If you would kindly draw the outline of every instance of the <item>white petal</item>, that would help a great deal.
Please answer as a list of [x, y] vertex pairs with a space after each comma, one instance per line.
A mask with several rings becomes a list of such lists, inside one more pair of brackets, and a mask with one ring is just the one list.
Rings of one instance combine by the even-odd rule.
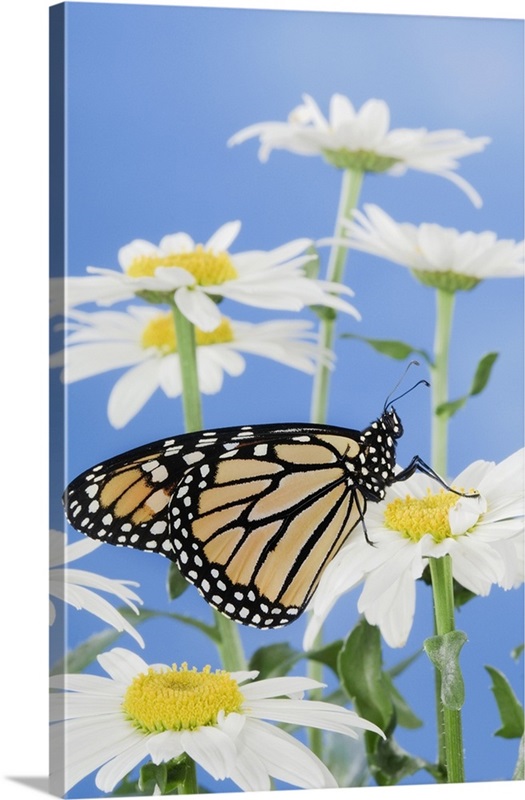
[[159, 372], [158, 377], [160, 386], [168, 397], [173, 398], [180, 396], [183, 390], [182, 383], [182, 377], [180, 367], [180, 359], [178, 353], [172, 353], [160, 359], [158, 368]]
[[122, 692], [122, 686], [116, 683], [109, 678], [105, 677], [86, 674], [77, 674], [73, 673], [50, 676], [49, 683], [50, 688], [55, 689], [60, 689], [83, 694], [90, 694], [98, 696], [117, 697], [121, 700]]
[[454, 536], [461, 535], [474, 526], [486, 509], [486, 500], [480, 496], [480, 497], [470, 499], [466, 497], [460, 498], [456, 504], [449, 510], [449, 523], [451, 531]]
[[217, 394], [221, 389], [223, 385], [223, 369], [217, 361], [200, 352], [200, 347], [197, 354], [197, 363], [199, 387], [203, 394]]
[[218, 229], [210, 238], [205, 245], [205, 249], [215, 252], [221, 252], [228, 251], [233, 242], [238, 235], [241, 227], [241, 222], [237, 220], [225, 224]]
[[[60, 741], [68, 743], [64, 773], [67, 790], [100, 766], [131, 748], [141, 748], [141, 734], [121, 717], [88, 720], [84, 719], [66, 721], [65, 723], [55, 723], [52, 729], [53, 733], [51, 739], [52, 746], [59, 746]], [[58, 758], [53, 761], [58, 765], [62, 761]]]
[[108, 418], [113, 427], [119, 429], [125, 426], [143, 407], [158, 387], [159, 383], [159, 373], [157, 359], [143, 362], [127, 372], [117, 381], [112, 390], [108, 402]]
[[216, 727], [206, 726], [193, 731], [186, 730], [181, 732], [181, 739], [185, 752], [198, 763], [217, 780], [225, 779], [234, 770], [236, 755], [236, 748], [233, 740], [223, 731]]
[[174, 299], [177, 306], [182, 313], [195, 325], [203, 331], [212, 331], [216, 329], [221, 321], [221, 314], [215, 302], [210, 299], [204, 292], [197, 288], [192, 290], [185, 287], [182, 287], [175, 292]]
[[252, 719], [263, 719], [301, 725], [323, 729], [348, 735], [355, 738], [355, 729], [366, 728], [382, 735], [380, 729], [372, 723], [345, 709], [340, 706], [322, 701], [318, 701], [286, 699], [272, 699], [251, 700], [245, 713]]
[[263, 679], [242, 687], [242, 691], [246, 699], [250, 701], [257, 699], [267, 698], [279, 696], [300, 694], [311, 689], [324, 687], [326, 685], [310, 678], [296, 677], [278, 677], [270, 679]]
[[141, 657], [129, 650], [122, 648], [115, 648], [108, 652], [100, 654], [97, 658], [101, 666], [110, 676], [113, 680], [128, 685], [136, 675], [144, 673], [148, 671], [148, 664]]
[[337, 785], [332, 775], [321, 761], [304, 745], [289, 734], [274, 726], [269, 725], [259, 720], [249, 719], [246, 724], [243, 739], [246, 748], [256, 755], [265, 767], [269, 774], [277, 779], [301, 788], [315, 788], [336, 787]]
[[139, 643], [141, 647], [145, 646], [142, 637], [130, 623], [104, 598], [86, 588], [65, 583], [65, 589], [64, 600], [68, 603], [72, 605], [78, 610], [83, 609], [94, 615], [119, 631], [125, 631], [130, 635]]
[[454, 578], [463, 586], [478, 595], [485, 596], [489, 593], [492, 583], [499, 583], [504, 579], [505, 569], [502, 558], [495, 548], [481, 541], [474, 535], [467, 535], [457, 539], [452, 554], [452, 565]]
[[165, 731], [160, 733], [154, 734], [148, 737], [147, 743], [147, 747], [153, 761], [156, 764], [178, 757], [184, 753], [184, 749], [181, 732], [177, 731]]
[[98, 788], [105, 792], [111, 792], [119, 781], [123, 779], [128, 773], [144, 759], [147, 754], [147, 741], [145, 736], [139, 734], [134, 737], [130, 737], [130, 742], [127, 748], [107, 763], [98, 771], [95, 782]]
[[164, 255], [170, 255], [180, 253], [185, 253], [192, 252], [195, 248], [195, 242], [187, 233], [179, 232], [180, 233], [171, 234], [163, 237], [159, 245], [160, 249]]
[[140, 239], [136, 239], [120, 248], [118, 252], [118, 260], [120, 265], [124, 271], [128, 269], [134, 260], [143, 256], [152, 257], [159, 255], [159, 249], [149, 241]]
[[187, 270], [182, 267], [174, 266], [168, 267], [157, 267], [154, 278], [151, 279], [152, 282], [150, 288], [153, 290], [157, 288], [167, 291], [185, 286], [193, 286], [196, 282], [195, 277]]

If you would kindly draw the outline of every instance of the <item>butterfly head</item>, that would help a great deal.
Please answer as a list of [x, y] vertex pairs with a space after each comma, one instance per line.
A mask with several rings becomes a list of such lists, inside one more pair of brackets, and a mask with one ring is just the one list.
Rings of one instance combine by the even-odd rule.
[[389, 409], [385, 409], [384, 412], [379, 421], [381, 427], [385, 432], [389, 436], [393, 439], [399, 439], [403, 434], [403, 427], [400, 419], [392, 405]]

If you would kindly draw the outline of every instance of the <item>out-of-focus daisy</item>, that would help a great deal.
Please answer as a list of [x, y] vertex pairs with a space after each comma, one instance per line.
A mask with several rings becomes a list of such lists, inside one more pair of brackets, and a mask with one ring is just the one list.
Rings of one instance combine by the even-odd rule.
[[[150, 306], [130, 306], [126, 312], [117, 311], [85, 312], [70, 310], [67, 323], [68, 335], [66, 349], [51, 356], [51, 366], [65, 365], [62, 377], [67, 384], [114, 369], [129, 368], [114, 384], [108, 403], [108, 417], [114, 427], [121, 428], [134, 417], [159, 387], [169, 397], [176, 397], [182, 394], [182, 381], [173, 314]], [[220, 323], [212, 333], [196, 329], [198, 379], [200, 390], [206, 394], [215, 394], [221, 390], [224, 374], [239, 376], [247, 365], [241, 353], [250, 353], [265, 357], [310, 374], [314, 373], [316, 361], [321, 357], [331, 364], [331, 355], [320, 353], [311, 323], [300, 320], [276, 320], [255, 324], [230, 320], [223, 316]]]
[[386, 642], [392, 647], [400, 647], [405, 644], [411, 629], [416, 603], [416, 580], [420, 578], [430, 557], [439, 558], [447, 554], [451, 555], [453, 576], [463, 586], [477, 595], [488, 595], [493, 583], [505, 589], [515, 588], [523, 583], [524, 517], [524, 452], [523, 448], [499, 463], [475, 461], [453, 480], [453, 487], [467, 491], [475, 488], [480, 498], [467, 498], [442, 490], [436, 492], [436, 483], [428, 477], [418, 474], [387, 489], [385, 499], [379, 504], [370, 504], [366, 513], [366, 527], [373, 547], [367, 543], [361, 531], [356, 530], [324, 573], [312, 602], [313, 613], [305, 635], [304, 646], [310, 648], [324, 620], [339, 597], [360, 584], [364, 583], [357, 607], [370, 623], [378, 626]]
[[310, 750], [291, 735], [264, 720], [318, 728], [357, 738], [356, 730], [365, 729], [383, 735], [379, 728], [351, 711], [329, 703], [301, 699], [303, 692], [323, 685], [311, 679], [300, 677], [281, 677], [256, 681], [257, 672], [232, 672], [188, 669], [186, 665], [149, 665], [137, 655], [125, 649], [117, 648], [97, 658], [109, 677], [89, 675], [63, 675], [52, 679], [52, 688], [67, 690], [52, 696], [53, 742], [67, 741], [64, 790], [68, 790], [84, 777], [97, 770], [96, 783], [99, 789], [108, 793], [136, 766], [146, 758], [158, 765], [186, 754], [217, 780], [229, 777], [243, 790], [269, 790], [271, 776], [300, 788], [336, 787], [335, 779], [324, 765]]
[[524, 241], [518, 243], [513, 240], [500, 240], [492, 230], [479, 233], [464, 232], [434, 224], [424, 223], [418, 226], [408, 223], [397, 223], [377, 205], [369, 204], [364, 206], [364, 213], [358, 210], [353, 212], [353, 219], [347, 223], [349, 247], [381, 257], [406, 267], [424, 284], [452, 291], [472, 288], [486, 278], [520, 277], [524, 275]]
[[[83, 609], [94, 615], [117, 630], [127, 632], [144, 648], [144, 641], [136, 630], [109, 601], [99, 595], [99, 591], [113, 595], [128, 605], [136, 614], [140, 613], [136, 604], [142, 604], [142, 599], [128, 587], [140, 585], [132, 581], [111, 579], [90, 571], [69, 568], [69, 563], [83, 557], [99, 547], [101, 543], [87, 538], [68, 545], [66, 534], [52, 529], [50, 533], [50, 568], [49, 591], [51, 598], [55, 598], [67, 603], [79, 610]], [[56, 609], [50, 598], [50, 626], [54, 623], [56, 616]]]
[[258, 157], [265, 162], [273, 149], [282, 149], [302, 155], [322, 155], [330, 163], [339, 168], [348, 168], [366, 172], [387, 172], [391, 175], [402, 175], [409, 169], [436, 174], [448, 179], [466, 193], [475, 206], [481, 206], [481, 198], [468, 182], [456, 174], [460, 158], [483, 150], [490, 141], [488, 137], [469, 138], [462, 131], [448, 129], [429, 132], [425, 129], [390, 129], [390, 113], [388, 105], [383, 100], [369, 99], [357, 112], [349, 99], [341, 94], [331, 96], [328, 120], [312, 97], [305, 94], [301, 105], [292, 110], [286, 122], [261, 122], [243, 129], [230, 138], [228, 144], [235, 145], [257, 136], [261, 144]]
[[354, 295], [348, 287], [307, 277], [304, 266], [315, 257], [305, 251], [314, 243], [308, 239], [297, 239], [270, 251], [249, 251], [233, 254], [228, 251], [240, 230], [240, 222], [234, 221], [220, 227], [204, 245], [198, 244], [185, 232], [165, 236], [158, 246], [147, 241], [138, 239], [121, 248], [118, 255], [121, 271], [92, 267], [87, 267], [88, 277], [67, 277], [63, 299], [60, 290], [64, 283], [52, 283], [52, 313], [62, 313], [61, 304], [68, 308], [91, 302], [106, 305], [139, 296], [156, 303], [175, 303], [182, 313], [203, 331], [212, 331], [221, 323], [221, 315], [215, 300], [225, 298], [251, 306], [272, 309], [299, 311], [306, 306], [318, 305], [330, 307], [360, 317], [355, 308], [337, 295]]

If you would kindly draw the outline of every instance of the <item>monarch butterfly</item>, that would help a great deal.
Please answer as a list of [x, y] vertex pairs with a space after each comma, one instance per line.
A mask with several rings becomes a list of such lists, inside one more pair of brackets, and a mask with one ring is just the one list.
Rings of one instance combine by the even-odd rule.
[[310, 424], [255, 425], [196, 432], [154, 442], [121, 454], [84, 472], [69, 485], [63, 498], [68, 520], [78, 531], [103, 542], [159, 553], [174, 561], [186, 579], [196, 587], [210, 605], [237, 622], [264, 629], [285, 626], [298, 617], [309, 602], [323, 572], [359, 522], [363, 523], [367, 502], [377, 502], [384, 498], [386, 487], [421, 471], [444, 483], [417, 455], [401, 472], [394, 473], [396, 442], [404, 431], [392, 404], [386, 402], [382, 415], [362, 431], [333, 426]]

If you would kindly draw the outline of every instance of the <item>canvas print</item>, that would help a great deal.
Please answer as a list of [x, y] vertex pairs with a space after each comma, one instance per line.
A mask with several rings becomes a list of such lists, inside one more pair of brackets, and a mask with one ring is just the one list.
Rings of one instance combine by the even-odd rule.
[[523, 780], [523, 375], [523, 20], [85, 3], [51, 7], [51, 427], [50, 536], [51, 765], [53, 793], [72, 798]]

